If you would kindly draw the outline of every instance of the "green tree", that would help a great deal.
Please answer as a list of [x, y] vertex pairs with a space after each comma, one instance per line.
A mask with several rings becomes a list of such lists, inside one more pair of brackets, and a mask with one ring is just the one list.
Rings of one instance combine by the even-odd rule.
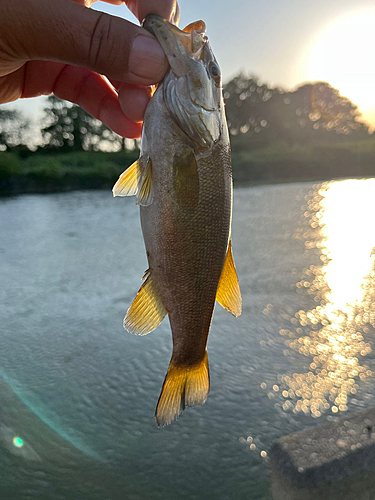
[[49, 148], [57, 148], [63, 150], [74, 150], [78, 151], [83, 149], [82, 133], [84, 133], [83, 129], [82, 117], [78, 110], [75, 110], [73, 106], [69, 106], [66, 101], [61, 100], [52, 95], [47, 98], [47, 105], [44, 109], [45, 115], [42, 124], [41, 133], [46, 146]]
[[23, 116], [20, 112], [16, 110], [0, 109], [0, 151], [4, 151], [8, 149], [13, 149], [27, 142], [27, 133], [30, 127], [29, 120]]
[[44, 109], [45, 117], [44, 115], [41, 131], [46, 147], [51, 148], [57, 148], [63, 151], [92, 151], [97, 151], [107, 149], [116, 151], [125, 149], [125, 143], [122, 137], [116, 134], [101, 122], [90, 115], [77, 105], [71, 105], [64, 101], [59, 99], [52, 95], [47, 98], [47, 105]]
[[229, 128], [232, 136], [232, 143], [234, 148], [243, 149], [255, 149], [266, 146], [274, 142], [281, 141], [291, 144], [327, 144], [359, 139], [366, 139], [370, 137], [367, 125], [359, 120], [360, 113], [355, 105], [348, 99], [340, 95], [338, 91], [325, 82], [309, 83], [301, 86], [292, 92], [287, 92], [280, 88], [270, 88], [265, 84], [260, 83], [256, 77], [250, 77], [240, 74], [232, 80], [225, 86], [224, 95]]

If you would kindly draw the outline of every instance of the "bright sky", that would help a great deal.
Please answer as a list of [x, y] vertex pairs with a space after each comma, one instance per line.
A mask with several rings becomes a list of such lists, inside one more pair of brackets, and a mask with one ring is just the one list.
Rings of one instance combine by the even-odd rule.
[[[270, 0], [263, 2], [256, 0], [207, 1], [199, 0], [180, 0], [181, 18], [181, 27], [195, 20], [202, 19], [206, 22], [211, 45], [222, 69], [225, 82], [241, 70], [248, 74], [254, 74], [270, 85], [279, 85], [290, 90], [303, 82], [319, 80], [327, 81], [340, 90], [341, 94], [349, 98], [359, 106], [365, 120], [375, 127], [375, 62], [373, 56], [373, 34], [375, 27], [375, 6], [373, 0], [318, 0], [312, 2], [297, 0]], [[134, 17], [128, 13], [125, 6], [111, 6], [99, 1], [94, 8], [134, 21]], [[42, 105], [39, 98], [16, 104], [24, 111], [34, 114], [40, 112]]]

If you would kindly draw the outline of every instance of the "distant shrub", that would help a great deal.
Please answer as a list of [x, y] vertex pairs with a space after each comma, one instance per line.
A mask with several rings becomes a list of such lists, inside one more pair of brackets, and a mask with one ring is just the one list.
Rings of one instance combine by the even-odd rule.
[[18, 175], [22, 174], [22, 162], [16, 154], [12, 153], [4, 152], [0, 152], [0, 178], [2, 179], [7, 178], [11, 176]]
[[95, 168], [96, 165], [106, 163], [108, 162], [116, 164], [124, 170], [129, 165], [139, 157], [139, 150], [134, 150], [132, 151], [122, 151], [113, 153], [86, 151], [63, 153], [49, 153], [45, 152], [36, 154], [31, 156], [27, 159], [27, 165], [32, 168], [37, 166], [47, 158], [52, 158], [59, 162], [64, 167], [68, 169], [74, 169], [87, 170]]
[[[63, 165], [68, 167], [83, 168], [92, 168], [98, 160], [98, 154], [100, 158], [103, 153], [90, 152], [86, 152], [75, 152], [57, 155], [56, 157]], [[103, 159], [105, 159], [105, 155]]]
[[121, 168], [115, 163], [110, 161], [104, 161], [106, 162], [98, 163], [94, 166], [94, 173], [104, 179], [111, 181], [117, 180], [117, 178], [121, 172]]
[[267, 166], [268, 165], [282, 165], [292, 163], [310, 163], [310, 165], [316, 162], [320, 158], [319, 149], [312, 146], [304, 146], [297, 144], [290, 145], [284, 142], [276, 142], [264, 148], [248, 151], [233, 152], [233, 160], [234, 164], [244, 164], [248, 163]]
[[353, 141], [341, 143], [336, 146], [339, 149], [349, 151], [355, 154], [360, 154], [375, 153], [375, 139], [370, 140], [354, 141]]
[[52, 157], [43, 157], [39, 156], [37, 159], [33, 157], [31, 164], [27, 170], [27, 174], [35, 178], [48, 179], [58, 180], [63, 178], [65, 174], [65, 170], [61, 164], [58, 160]]

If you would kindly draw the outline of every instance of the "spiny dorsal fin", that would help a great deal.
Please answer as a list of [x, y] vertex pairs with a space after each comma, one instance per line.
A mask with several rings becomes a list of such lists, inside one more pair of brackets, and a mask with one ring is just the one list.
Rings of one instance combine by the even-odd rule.
[[130, 333], [138, 335], [145, 335], [156, 329], [167, 314], [167, 312], [162, 302], [153, 278], [149, 271], [146, 271], [144, 277], [145, 281], [139, 290], [136, 297], [129, 308], [123, 322], [124, 328]]
[[220, 305], [236, 317], [240, 315], [242, 311], [242, 301], [240, 289], [236, 270], [233, 258], [231, 241], [230, 239], [224, 265], [222, 271], [217, 291], [216, 298]]
[[142, 164], [143, 170], [142, 175], [139, 180], [138, 185], [138, 192], [136, 202], [138, 205], [147, 206], [151, 204], [153, 199], [152, 173], [152, 162], [150, 158], [147, 161], [145, 168]]
[[209, 372], [207, 351], [204, 356], [201, 362], [193, 366], [178, 366], [171, 361], [163, 386], [159, 399], [155, 414], [158, 425], [168, 425], [179, 416], [182, 410], [186, 407], [201, 405], [205, 403], [209, 390]]
[[139, 174], [140, 162], [141, 161], [137, 160], [121, 174], [119, 178], [115, 184], [112, 190], [114, 197], [119, 196], [129, 196], [136, 195], [138, 191], [138, 182]]

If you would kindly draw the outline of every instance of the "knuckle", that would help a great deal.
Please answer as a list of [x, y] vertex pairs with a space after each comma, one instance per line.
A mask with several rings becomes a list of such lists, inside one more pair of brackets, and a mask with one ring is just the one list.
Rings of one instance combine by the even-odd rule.
[[106, 67], [110, 66], [110, 60], [114, 51], [114, 41], [112, 33], [112, 17], [104, 13], [100, 13], [91, 34], [88, 58], [93, 69], [97, 71], [97, 68]]
[[22, 96], [22, 91], [23, 83], [22, 74], [18, 71], [12, 74], [4, 76], [0, 76], [0, 104], [12, 102], [18, 99]]
[[108, 118], [108, 111], [107, 107], [109, 103], [110, 99], [110, 95], [104, 95], [100, 101], [98, 105], [98, 106], [95, 117], [104, 123], [106, 123]]
[[82, 76], [80, 80], [78, 81], [73, 93], [73, 97], [72, 101], [80, 106], [82, 106], [83, 99], [82, 97], [84, 93], [85, 89], [89, 84], [90, 80], [93, 76], [89, 71], [86, 71]]

